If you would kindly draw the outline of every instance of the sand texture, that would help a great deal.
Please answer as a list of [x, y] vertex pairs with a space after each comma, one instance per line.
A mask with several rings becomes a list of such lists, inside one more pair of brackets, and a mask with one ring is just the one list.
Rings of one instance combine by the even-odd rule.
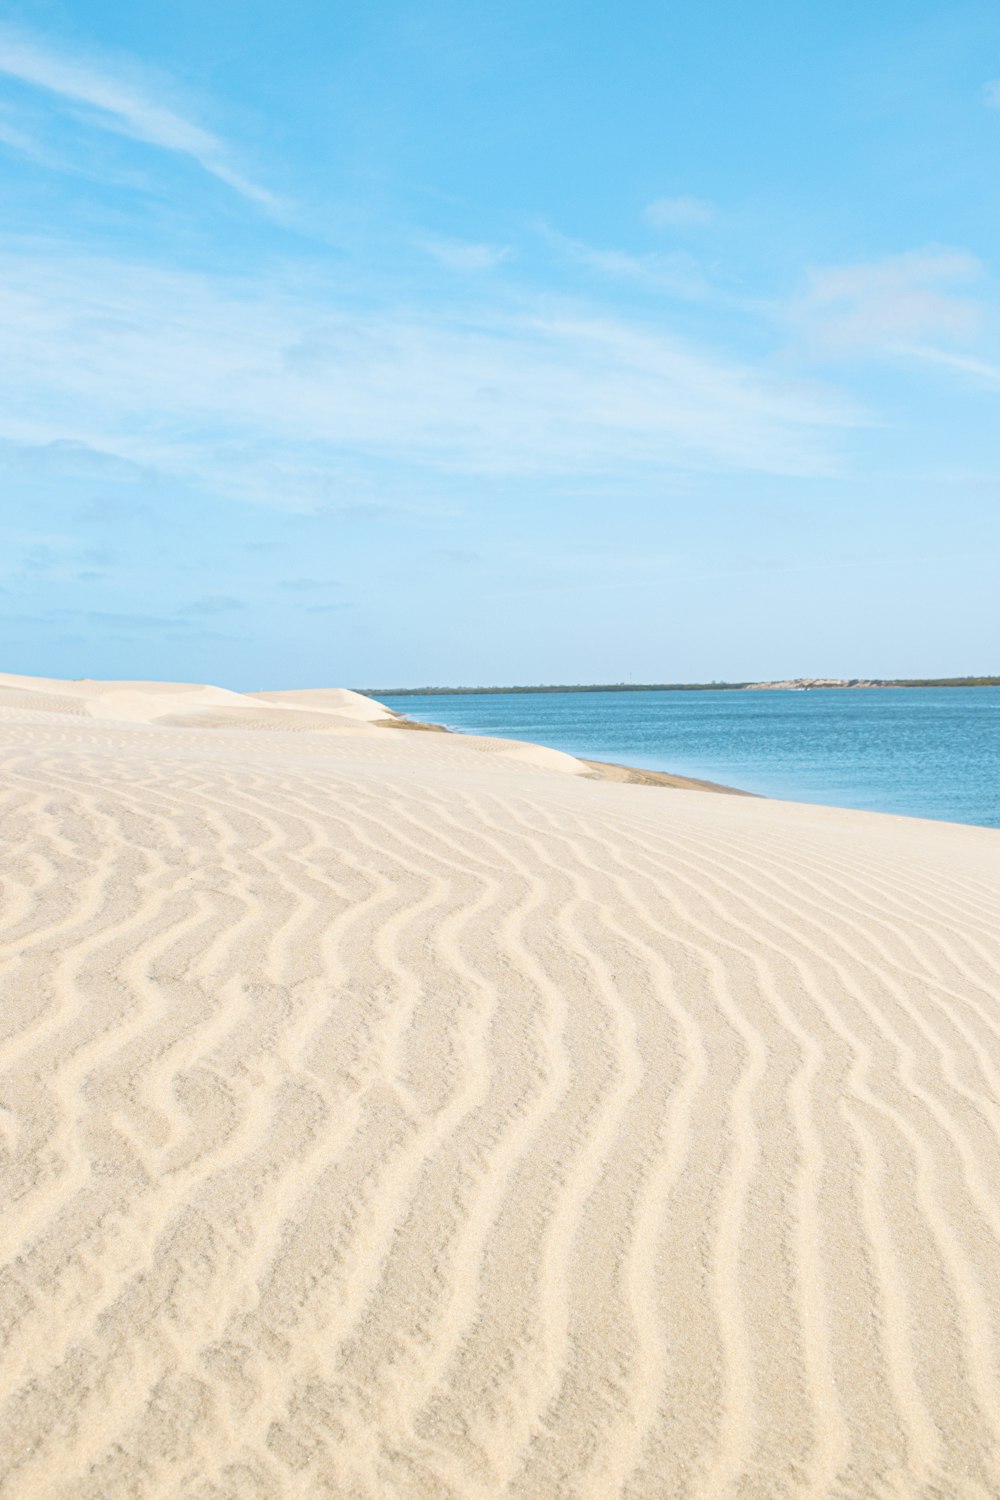
[[380, 727], [386, 710], [336, 693], [241, 695], [190, 685], [68, 683], [0, 677], [0, 1167], [0, 1495], [5, 1500], [261, 1500], [319, 1496], [327, 1500], [730, 1500], [989, 1500], [1000, 1492], [1000, 835], [992, 831], [594, 779], [583, 764], [553, 751]]

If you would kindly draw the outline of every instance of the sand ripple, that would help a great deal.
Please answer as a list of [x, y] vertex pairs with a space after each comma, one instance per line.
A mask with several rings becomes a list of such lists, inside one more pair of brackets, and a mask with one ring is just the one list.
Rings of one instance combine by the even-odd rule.
[[29, 684], [7, 677], [0, 695], [0, 835], [3, 845], [0, 951], [0, 1331], [0, 1496], [43, 1500], [511, 1497], [980, 1500], [1000, 1492], [1000, 835], [980, 830], [585, 779], [561, 762], [489, 742], [387, 732], [350, 695], [250, 698], [190, 686]]

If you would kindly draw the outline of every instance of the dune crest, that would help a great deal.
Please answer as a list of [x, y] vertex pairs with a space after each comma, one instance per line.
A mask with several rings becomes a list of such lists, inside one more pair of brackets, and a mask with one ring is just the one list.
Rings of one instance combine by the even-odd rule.
[[364, 722], [377, 722], [387, 717], [391, 711], [373, 699], [349, 689], [333, 688], [325, 689], [291, 690], [256, 692], [248, 696], [279, 707], [312, 712], [328, 712], [347, 718], [356, 718]]
[[80, 683], [0, 675], [0, 1174], [0, 1496], [14, 1500], [262, 1500], [308, 1497], [389, 1500], [793, 1500], [996, 1500], [1000, 1481], [1000, 836], [988, 830], [589, 779], [587, 764], [539, 747], [382, 729], [383, 706], [342, 690], [244, 694], [192, 684]]

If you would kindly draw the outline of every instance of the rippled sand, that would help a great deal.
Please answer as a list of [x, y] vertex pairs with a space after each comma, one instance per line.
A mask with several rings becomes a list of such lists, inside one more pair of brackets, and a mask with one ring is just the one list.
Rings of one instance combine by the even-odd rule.
[[69, 684], [0, 678], [0, 837], [3, 841], [0, 1042], [0, 1332], [0, 1494], [20, 1500], [185, 1500], [619, 1497], [995, 1498], [1000, 1492], [1000, 835], [984, 830], [590, 779], [583, 765], [553, 751], [379, 727], [384, 710], [346, 694], [246, 696], [189, 686]]

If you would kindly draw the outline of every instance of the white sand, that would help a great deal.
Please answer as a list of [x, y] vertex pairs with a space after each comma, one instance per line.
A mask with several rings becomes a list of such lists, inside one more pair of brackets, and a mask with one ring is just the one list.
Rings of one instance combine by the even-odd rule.
[[384, 709], [328, 692], [244, 696], [194, 685], [68, 683], [0, 677], [0, 834], [3, 838], [0, 1043], [0, 1332], [0, 1495], [18, 1500], [178, 1500], [694, 1497], [983, 1500], [1000, 1495], [1000, 836], [993, 831], [586, 779], [571, 756], [376, 726]]

